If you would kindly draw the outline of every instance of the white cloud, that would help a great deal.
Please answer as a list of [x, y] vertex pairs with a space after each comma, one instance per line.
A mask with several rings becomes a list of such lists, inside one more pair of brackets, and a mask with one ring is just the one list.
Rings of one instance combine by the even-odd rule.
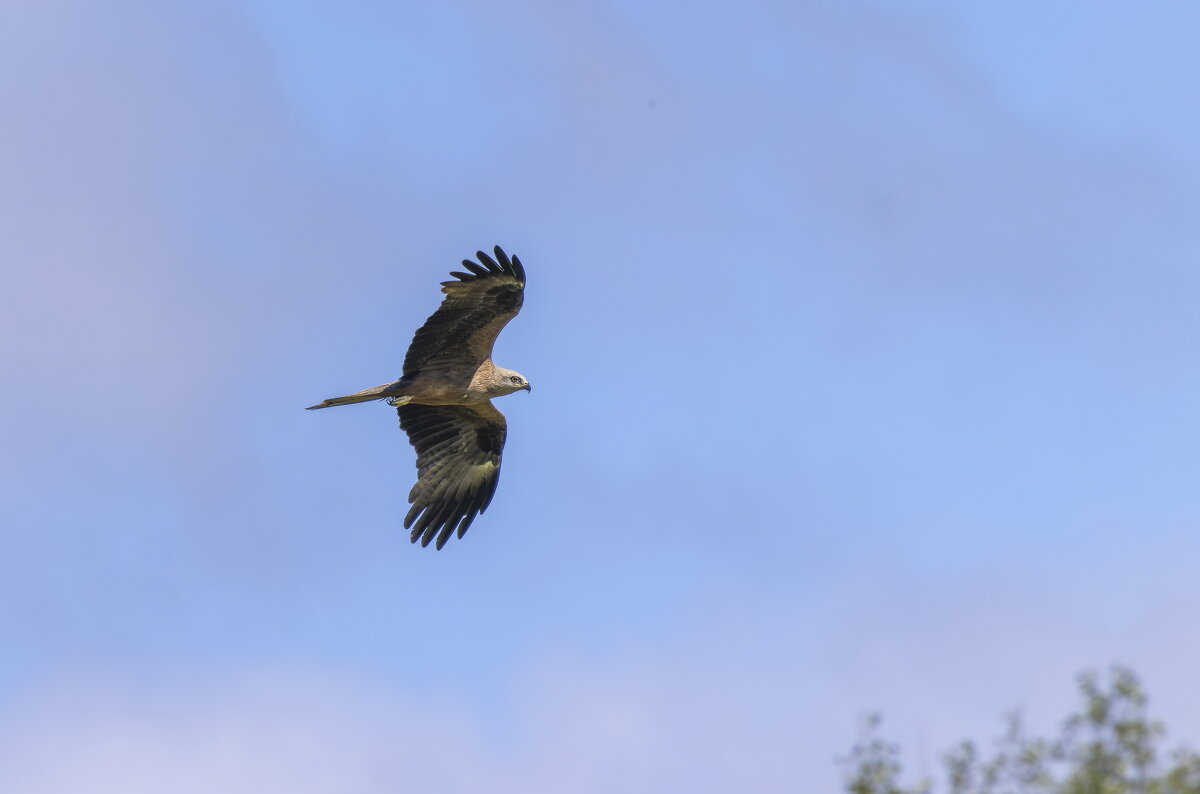
[[1109, 587], [1103, 595], [1061, 572], [1066, 565], [1101, 570], [1117, 548], [1103, 543], [1085, 555], [1062, 546], [1023, 568], [1001, 559], [991, 571], [957, 575], [901, 571], [882, 556], [862, 560], [859, 572], [797, 593], [780, 583], [713, 582], [651, 642], [633, 631], [590, 643], [578, 636], [538, 640], [499, 666], [485, 654], [434, 677], [399, 659], [301, 666], [294, 660], [255, 667], [188, 667], [136, 678], [128, 672], [45, 679], [0, 718], [0, 790], [36, 794], [198, 792], [315, 794], [419, 789], [443, 792], [660, 792], [674, 787], [694, 792], [835, 790], [839, 773], [834, 760], [849, 748], [857, 714], [882, 710], [888, 735], [902, 743], [913, 772], [937, 770], [939, 753], [964, 736], [986, 742], [998, 733], [1004, 711], [1023, 705], [1037, 731], [1051, 731], [1075, 704], [1073, 675], [1088, 666], [1127, 662], [1145, 676], [1154, 712], [1173, 728], [1172, 741], [1198, 735], [1200, 706], [1189, 683], [1196, 647], [1186, 628], [1198, 605], [1170, 585], [1182, 567], [1161, 547], [1125, 557], [1126, 570], [1159, 569], [1164, 584], [1133, 594]]
[[4, 720], [0, 789], [31, 794], [133, 794], [169, 791], [183, 794], [261, 792], [370, 792], [408, 789], [470, 791], [480, 781], [471, 749], [478, 741], [478, 729], [450, 706], [406, 699], [385, 688], [370, 688], [336, 676], [283, 669], [262, 671], [232, 678], [176, 681], [172, 684], [94, 679], [56, 682], [52, 688], [30, 696]]

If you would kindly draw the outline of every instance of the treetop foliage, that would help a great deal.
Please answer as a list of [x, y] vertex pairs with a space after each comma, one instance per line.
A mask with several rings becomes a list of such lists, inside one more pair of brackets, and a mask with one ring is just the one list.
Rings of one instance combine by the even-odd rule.
[[1164, 725], [1147, 717], [1147, 698], [1137, 676], [1125, 667], [1115, 667], [1104, 682], [1096, 672], [1083, 673], [1077, 681], [1082, 702], [1077, 712], [1067, 717], [1057, 738], [1033, 737], [1026, 731], [1019, 711], [1007, 716], [1006, 729], [993, 754], [987, 757], [972, 741], [964, 741], [943, 756], [944, 780], [940, 786], [927, 779], [908, 786], [901, 784], [900, 748], [879, 737], [880, 716], [874, 714], [865, 719], [859, 736], [849, 755], [839, 760], [845, 771], [845, 790], [851, 794], [1085, 794], [1200, 794], [1200, 755], [1184, 747], [1165, 752], [1161, 746], [1165, 732]]

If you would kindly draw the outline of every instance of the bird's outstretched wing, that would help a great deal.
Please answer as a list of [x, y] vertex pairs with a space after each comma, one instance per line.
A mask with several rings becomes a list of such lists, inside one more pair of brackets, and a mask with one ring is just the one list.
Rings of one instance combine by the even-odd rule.
[[471, 405], [432, 405], [410, 404], [397, 406], [400, 424], [417, 452], [418, 480], [408, 496], [412, 506], [404, 520], [404, 527], [412, 529], [411, 540], [426, 547], [436, 535], [436, 548], [440, 549], [454, 532], [461, 538], [477, 514], [484, 511], [493, 497], [499, 478], [502, 451], [506, 437], [505, 417], [489, 402]]
[[478, 262], [463, 260], [463, 265], [469, 272], [451, 272], [456, 279], [442, 283], [442, 291], [446, 296], [437, 310], [415, 334], [404, 361], [403, 375], [407, 377], [423, 371], [448, 368], [471, 372], [490, 357], [494, 342], [500, 331], [519, 311], [522, 305], [525, 273], [518, 256], [510, 257], [497, 245], [494, 259], [481, 251], [477, 252]]

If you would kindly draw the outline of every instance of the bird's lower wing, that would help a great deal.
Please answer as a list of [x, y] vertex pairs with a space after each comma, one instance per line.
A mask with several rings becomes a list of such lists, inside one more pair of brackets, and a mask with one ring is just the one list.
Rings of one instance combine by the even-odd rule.
[[412, 506], [404, 520], [404, 527], [412, 530], [411, 540], [426, 546], [436, 537], [436, 548], [440, 549], [454, 532], [461, 538], [477, 514], [483, 512], [491, 501], [498, 483], [502, 452], [506, 437], [506, 422], [503, 415], [489, 402], [476, 405], [432, 405], [410, 404], [397, 407], [400, 423], [417, 453], [418, 480], [408, 496]]

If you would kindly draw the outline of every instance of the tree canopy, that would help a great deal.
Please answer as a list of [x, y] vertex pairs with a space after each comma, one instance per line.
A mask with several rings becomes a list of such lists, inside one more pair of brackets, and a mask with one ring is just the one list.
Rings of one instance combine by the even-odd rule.
[[866, 717], [860, 734], [849, 755], [839, 760], [845, 771], [845, 790], [851, 794], [1078, 794], [1200, 794], [1200, 754], [1184, 747], [1167, 750], [1162, 747], [1166, 727], [1147, 716], [1147, 696], [1134, 672], [1117, 666], [1104, 681], [1095, 671], [1082, 674], [1077, 681], [1082, 701], [1077, 712], [1067, 717], [1056, 738], [1029, 736], [1019, 712], [1007, 716], [1006, 728], [993, 753], [987, 756], [973, 741], [964, 741], [943, 755], [944, 779], [939, 783], [928, 779], [907, 785], [901, 784], [901, 748], [881, 738], [879, 715]]

